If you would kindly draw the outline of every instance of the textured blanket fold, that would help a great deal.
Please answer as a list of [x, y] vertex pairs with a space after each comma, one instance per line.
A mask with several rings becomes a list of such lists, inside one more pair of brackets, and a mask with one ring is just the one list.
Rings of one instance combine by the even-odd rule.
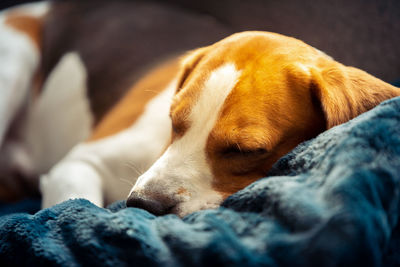
[[385, 102], [374, 109], [345, 124], [338, 126], [299, 146], [276, 163], [266, 178], [260, 180], [228, 198], [219, 209], [198, 211], [181, 219], [174, 215], [157, 217], [143, 210], [124, 207], [123, 201], [103, 210], [84, 199], [71, 200], [33, 214], [23, 213], [10, 214], [0, 217], [0, 266], [6, 265], [117, 266], [133, 265], [138, 266], [197, 266], [201, 265], [260, 266], [395, 266], [400, 264], [400, 229], [396, 228], [399, 214], [400, 185], [400, 97]]

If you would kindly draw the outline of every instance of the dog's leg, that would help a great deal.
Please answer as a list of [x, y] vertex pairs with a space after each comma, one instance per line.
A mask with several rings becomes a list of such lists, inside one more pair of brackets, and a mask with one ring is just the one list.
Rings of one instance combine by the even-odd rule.
[[80, 144], [72, 149], [70, 153], [47, 174], [41, 177], [40, 186], [43, 198], [42, 207], [46, 208], [71, 198], [85, 198], [99, 206], [103, 206], [105, 198], [107, 203], [126, 198], [137, 177], [149, 167], [161, 154], [170, 139], [171, 125], [169, 114], [170, 101], [176, 85], [171, 84], [167, 89], [147, 104], [145, 111], [131, 127], [116, 134], [99, 140]]
[[32, 162], [39, 174], [46, 173], [70, 151], [75, 146], [89, 137], [91, 133], [93, 125], [93, 118], [87, 93], [87, 72], [85, 66], [78, 53], [74, 52], [64, 54], [48, 76], [43, 86], [43, 91], [30, 107], [28, 117], [24, 133], [24, 143], [32, 159]]
[[34, 74], [37, 70], [40, 58], [39, 51], [40, 38], [42, 22], [42, 18], [48, 9], [48, 3], [44, 3], [25, 5], [10, 9], [0, 13], [0, 145], [3, 143], [6, 132], [11, 122], [29, 95], [30, 83]]
[[40, 190], [42, 194], [42, 208], [46, 208], [69, 199], [80, 198], [85, 198], [89, 200], [93, 203], [101, 207], [103, 206], [103, 200], [101, 174], [96, 168], [96, 166], [89, 162], [71, 159], [67, 159], [62, 161], [46, 175], [43, 175], [40, 180]]

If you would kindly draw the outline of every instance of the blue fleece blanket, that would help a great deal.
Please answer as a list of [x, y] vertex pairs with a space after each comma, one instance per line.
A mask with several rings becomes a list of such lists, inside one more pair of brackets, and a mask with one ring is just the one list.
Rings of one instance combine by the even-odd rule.
[[20, 265], [103, 266], [197, 266], [201, 265], [264, 266], [395, 266], [400, 264], [400, 228], [396, 228], [399, 214], [400, 185], [400, 97], [385, 102], [374, 109], [343, 125], [336, 127], [301, 145], [277, 162], [267, 177], [258, 181], [228, 198], [219, 209], [195, 212], [181, 219], [174, 215], [157, 217], [143, 210], [124, 207], [123, 201], [106, 209], [100, 208], [85, 200], [71, 200], [34, 214], [14, 213], [0, 217], [0, 266]]

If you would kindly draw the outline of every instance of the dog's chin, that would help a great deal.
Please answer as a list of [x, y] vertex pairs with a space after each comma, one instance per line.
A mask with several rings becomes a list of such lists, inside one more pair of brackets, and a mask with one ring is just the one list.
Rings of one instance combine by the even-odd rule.
[[182, 218], [192, 213], [200, 210], [211, 209], [215, 209], [219, 207], [222, 202], [222, 198], [217, 198], [219, 199], [215, 199], [212, 201], [201, 202], [200, 200], [195, 200], [184, 202], [179, 203], [172, 208], [170, 212], [170, 213], [175, 214]]

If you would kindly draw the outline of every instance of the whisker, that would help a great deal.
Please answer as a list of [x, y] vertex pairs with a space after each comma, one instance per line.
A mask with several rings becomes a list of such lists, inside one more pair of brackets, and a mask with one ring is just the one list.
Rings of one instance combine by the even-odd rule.
[[126, 162], [125, 165], [126, 166], [128, 167], [135, 172], [135, 173], [138, 177], [142, 175], [145, 172], [141, 169], [143, 168], [138, 168], [134, 163], [130, 162]]
[[119, 180], [124, 182], [128, 184], [132, 187], [134, 186], [134, 183], [126, 179], [120, 177]]
[[239, 151], [243, 151], [242, 150], [238, 142], [236, 142], [237, 148], [238, 146]]
[[143, 91], [148, 92], [158, 93], [156, 94], [160, 93], [159, 92], [155, 90], [147, 89]]

